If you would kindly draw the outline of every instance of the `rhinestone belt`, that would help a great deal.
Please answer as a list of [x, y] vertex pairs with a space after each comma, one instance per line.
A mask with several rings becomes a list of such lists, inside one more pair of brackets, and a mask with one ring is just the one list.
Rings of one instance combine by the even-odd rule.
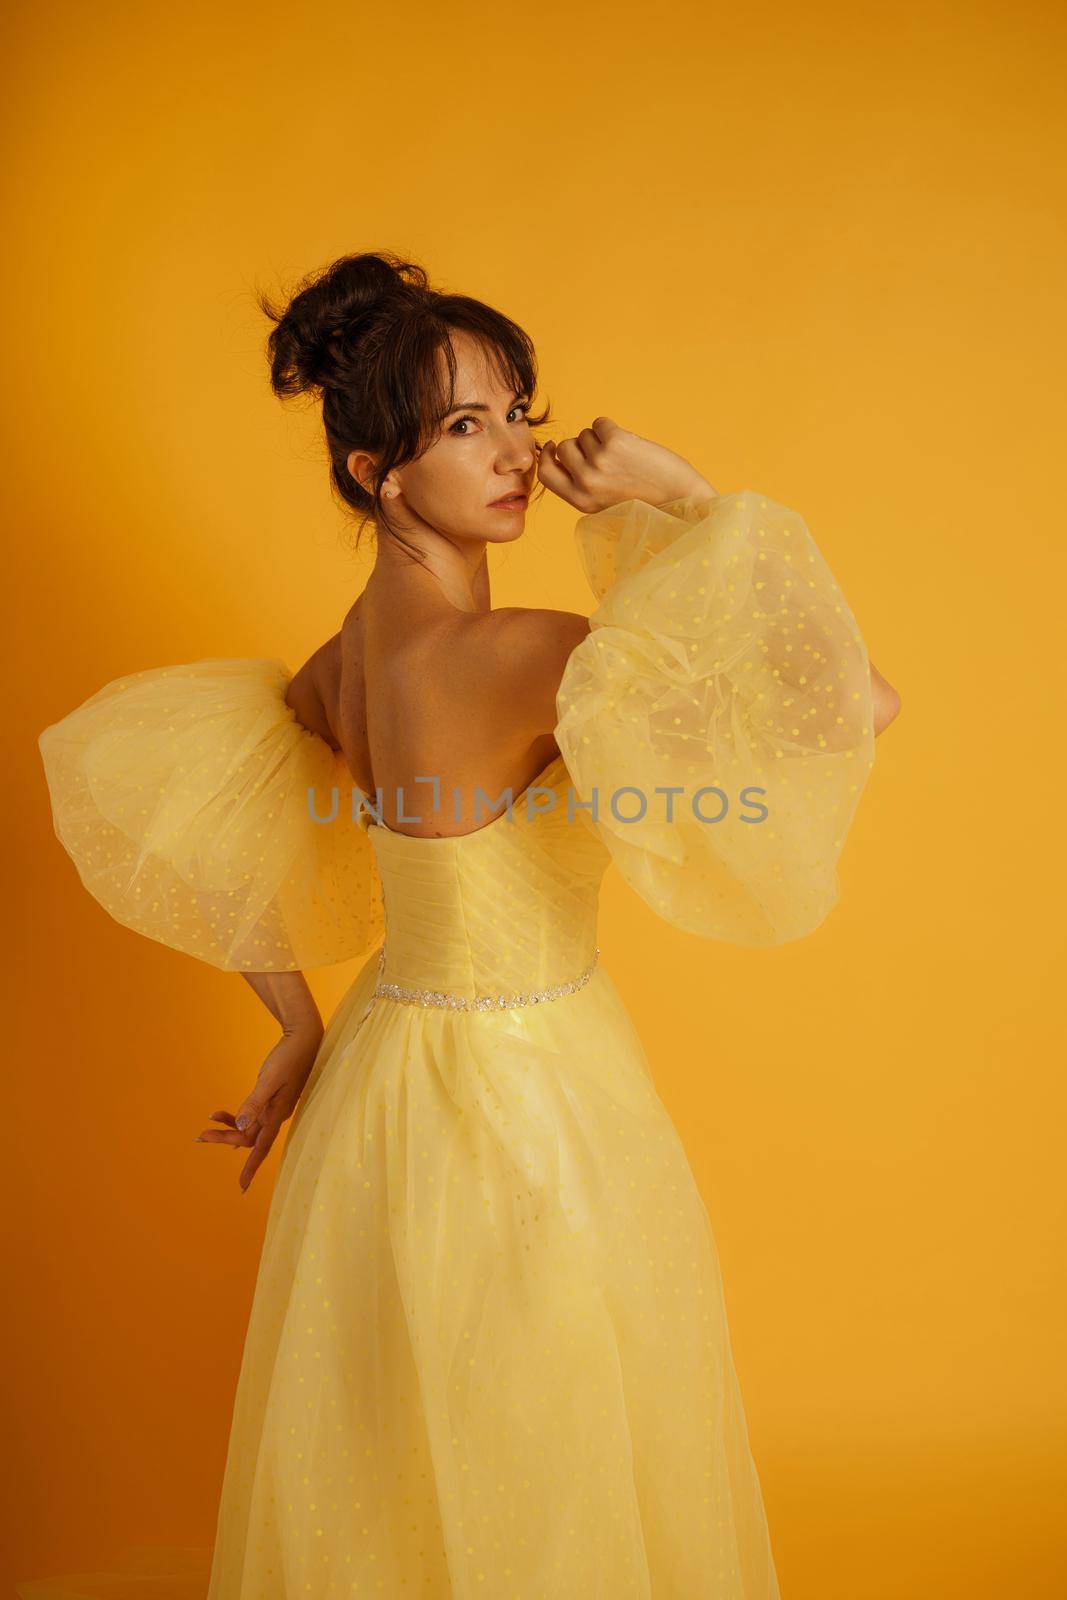
[[503, 1010], [549, 1001], [577, 991], [589, 981], [597, 965], [600, 949], [596, 947], [593, 960], [585, 970], [576, 977], [544, 989], [509, 995], [481, 996], [470, 998], [444, 991], [411, 987], [383, 982], [380, 976], [385, 966], [385, 944], [383, 943], [378, 962], [378, 980], [360, 1021], [370, 1012], [376, 999], [382, 998], [404, 1003], [452, 1010], [475, 1011]]

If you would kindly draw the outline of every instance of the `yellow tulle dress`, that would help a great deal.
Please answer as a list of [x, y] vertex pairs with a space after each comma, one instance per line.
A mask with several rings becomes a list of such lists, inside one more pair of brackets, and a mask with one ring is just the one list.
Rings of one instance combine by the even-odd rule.
[[147, 1588], [145, 1577], [23, 1581], [20, 1596], [198, 1593], [210, 1600], [415, 1600], [774, 1600], [780, 1589], [732, 1355], [718, 1259], [707, 1212], [629, 1016], [597, 949], [598, 887], [611, 860], [657, 916], [698, 936], [758, 947], [803, 937], [821, 924], [839, 895], [836, 864], [875, 756], [867, 648], [841, 591], [799, 514], [751, 490], [657, 507], [633, 500], [578, 520], [576, 542], [598, 605], [564, 672], [557, 699], [559, 755], [494, 819], [462, 837], [413, 837], [382, 825], [331, 748], [284, 704], [290, 672], [276, 659], [214, 659], [132, 673], [108, 685], [39, 736], [57, 833], [89, 891], [123, 924], [225, 970], [292, 970], [364, 958], [328, 1027], [277, 1167], [233, 1414], [210, 1575]]

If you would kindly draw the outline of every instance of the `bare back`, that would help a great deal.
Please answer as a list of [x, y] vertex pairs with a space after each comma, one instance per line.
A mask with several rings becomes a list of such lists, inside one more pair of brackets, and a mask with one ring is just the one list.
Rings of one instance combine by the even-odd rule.
[[588, 618], [574, 613], [513, 607], [464, 613], [447, 604], [428, 611], [417, 599], [409, 605], [394, 595], [387, 604], [368, 587], [352, 607], [339, 631], [317, 651], [294, 678], [286, 698], [299, 720], [343, 753], [354, 784], [373, 801], [382, 788], [382, 818], [391, 829], [418, 837], [458, 837], [486, 825], [506, 809], [507, 791], [516, 798], [560, 752], [554, 736], [556, 694], [567, 658], [589, 629]]

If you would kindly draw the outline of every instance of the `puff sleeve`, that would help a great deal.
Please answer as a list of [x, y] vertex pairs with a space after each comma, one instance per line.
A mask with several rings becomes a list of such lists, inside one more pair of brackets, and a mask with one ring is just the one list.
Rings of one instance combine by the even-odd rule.
[[383, 930], [381, 894], [370, 840], [351, 818], [352, 785], [341, 753], [300, 723], [284, 699], [292, 676], [280, 660], [214, 659], [136, 672], [111, 682], [38, 736], [56, 832], [87, 889], [120, 924], [226, 971], [294, 970], [338, 963], [367, 953]]
[[555, 736], [580, 801], [627, 881], [663, 919], [696, 934], [746, 945], [772, 945], [803, 937], [817, 928], [840, 896], [835, 866], [874, 760], [873, 696], [867, 648], [845, 598], [800, 514], [756, 492], [745, 490], [708, 499], [689, 497], [657, 507], [633, 500], [581, 518], [575, 528], [580, 557], [599, 606], [590, 617], [590, 633], [570, 655], [559, 687]]

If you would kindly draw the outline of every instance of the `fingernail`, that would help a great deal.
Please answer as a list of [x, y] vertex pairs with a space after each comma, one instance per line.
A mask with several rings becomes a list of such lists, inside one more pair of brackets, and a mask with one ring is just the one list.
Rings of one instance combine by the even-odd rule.
[[248, 1124], [248, 1115], [241, 1115], [236, 1120], [236, 1126], [243, 1131]]

